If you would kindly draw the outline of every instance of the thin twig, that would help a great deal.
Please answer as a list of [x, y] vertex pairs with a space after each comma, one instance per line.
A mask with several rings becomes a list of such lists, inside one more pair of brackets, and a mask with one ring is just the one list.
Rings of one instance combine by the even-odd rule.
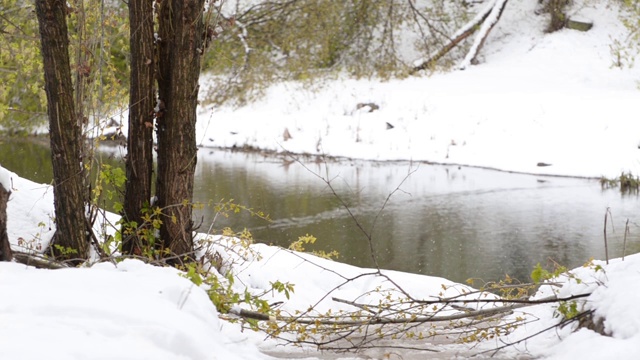
[[529, 301], [525, 302], [519, 301], [506, 306], [502, 306], [486, 309], [475, 310], [451, 315], [443, 315], [439, 316], [431, 315], [415, 316], [411, 318], [389, 318], [376, 314], [372, 316], [359, 316], [355, 319], [349, 316], [334, 317], [318, 316], [309, 317], [297, 316], [293, 317], [287, 316], [265, 318], [265, 314], [247, 310], [239, 311], [234, 314], [257, 320], [272, 320], [303, 324], [338, 326], [360, 326], [370, 324], [382, 325], [385, 324], [399, 324], [424, 323], [448, 321], [490, 316], [503, 313], [507, 313], [516, 309], [544, 303], [558, 302], [587, 297], [592, 294], [581, 294], [560, 299], [555, 297]]
[[574, 317], [570, 319], [566, 319], [554, 325], [548, 327], [514, 342], [508, 343], [500, 347], [479, 353], [481, 354], [492, 352], [492, 357], [496, 355], [499, 351], [505, 348], [516, 345], [552, 329], [560, 327], [560, 328], [565, 326], [570, 323], [576, 321], [585, 316], [593, 313], [593, 310], [589, 310], [581, 313]]
[[627, 218], [625, 226], [624, 238], [623, 243], [622, 262], [623, 260], [624, 262], [626, 251], [627, 236], [630, 232], [629, 223], [629, 219]]
[[[607, 223], [608, 217], [610, 214], [612, 218], [610, 207], [607, 207], [605, 212], [604, 221], [604, 239], [605, 253], [606, 263], [608, 266], [609, 262], [608, 248], [607, 235]], [[611, 220], [612, 228], [613, 230], [613, 220]]]
[[363, 225], [358, 219], [352, 211], [350, 207], [343, 198], [343, 197], [338, 194], [332, 183], [334, 179], [329, 177], [326, 157], [322, 154], [322, 158], [324, 162], [326, 174], [323, 176], [310, 169], [297, 157], [288, 152], [287, 151], [288, 156], [303, 167], [306, 170], [324, 182], [335, 198], [339, 201], [341, 205], [347, 212], [349, 216], [354, 222], [356, 226], [365, 237], [367, 239], [371, 258], [374, 265], [380, 274], [381, 270], [377, 260], [376, 254], [373, 243], [373, 232], [380, 216], [386, 207], [391, 198], [396, 192], [401, 191], [401, 187], [411, 175], [416, 172], [418, 168], [413, 169], [411, 163], [407, 174], [393, 191], [389, 193], [373, 220], [370, 230], [366, 230]]

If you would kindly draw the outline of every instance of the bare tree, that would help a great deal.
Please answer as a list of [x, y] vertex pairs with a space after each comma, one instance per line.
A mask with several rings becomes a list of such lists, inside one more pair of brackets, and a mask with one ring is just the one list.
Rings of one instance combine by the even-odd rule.
[[56, 218], [56, 231], [50, 247], [51, 252], [56, 256], [63, 258], [87, 258], [89, 247], [86, 232], [87, 221], [85, 216], [82, 168], [80, 161], [80, 128], [74, 104], [69, 55], [69, 40], [66, 19], [67, 6], [64, 0], [36, 0], [36, 13], [38, 18], [44, 69], [45, 89], [47, 100], [47, 112], [49, 120], [49, 128], [54, 180], [54, 202]]
[[[156, 120], [158, 150], [157, 207], [161, 213], [160, 241], [154, 245], [160, 249], [168, 249], [175, 255], [189, 254], [193, 247], [192, 232], [193, 228], [191, 203], [197, 150], [195, 136], [196, 110], [198, 98], [198, 83], [204, 38], [204, 0], [175, 1], [169, 0], [154, 4], [152, 0], [131, 0], [129, 4], [131, 59], [130, 106], [128, 148], [124, 214], [129, 225], [144, 226], [143, 209], [150, 207], [153, 166], [153, 128]], [[55, 256], [86, 258], [88, 254], [87, 227], [90, 222], [86, 219], [83, 180], [81, 128], [83, 117], [77, 110], [74, 102], [69, 55], [69, 36], [67, 28], [67, 5], [62, 0], [37, 0], [36, 7], [41, 34], [54, 174], [54, 188], [57, 229], [52, 248]], [[134, 234], [125, 238], [123, 249], [125, 253], [135, 253], [142, 245]], [[157, 15], [159, 37], [154, 38], [154, 15]], [[154, 85], [157, 79], [159, 101], [156, 108], [156, 93]]]
[[[153, 138], [155, 95], [154, 86], [155, 82], [154, 73], [155, 65], [153, 27], [153, 0], [130, 0], [129, 5], [131, 64], [129, 111], [127, 147], [124, 213], [127, 222], [135, 222], [136, 226], [143, 226], [143, 208], [150, 205], [153, 164]], [[143, 245], [134, 233], [124, 238], [123, 251], [129, 254], [138, 252]]]
[[161, 5], [159, 13], [159, 65], [158, 70], [159, 106], [160, 112], [157, 118], [158, 164], [158, 173], [156, 185], [158, 205], [163, 211], [163, 223], [159, 233], [164, 246], [179, 255], [191, 252], [193, 248], [193, 237], [192, 204], [194, 175], [197, 158], [197, 149], [195, 136], [196, 114], [198, 98], [200, 67], [205, 35], [203, 18], [204, 0], [164, 0]]

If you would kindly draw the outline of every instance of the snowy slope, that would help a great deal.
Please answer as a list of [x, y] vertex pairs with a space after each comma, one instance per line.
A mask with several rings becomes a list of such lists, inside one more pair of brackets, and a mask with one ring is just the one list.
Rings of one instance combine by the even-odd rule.
[[[619, 175], [621, 171], [639, 172], [640, 125], [636, 120], [640, 93], [637, 89], [638, 69], [612, 67], [616, 60], [613, 40], [624, 41], [629, 33], [621, 23], [615, 6], [593, 1], [575, 1], [571, 15], [594, 21], [593, 29], [585, 33], [567, 29], [545, 35], [546, 17], [534, 15], [536, 1], [511, 0], [480, 54], [480, 64], [463, 70], [388, 81], [343, 79], [327, 82], [316, 90], [295, 82], [273, 85], [262, 100], [237, 109], [229, 107], [200, 109], [198, 137], [202, 146], [227, 147], [248, 146], [271, 150], [379, 160], [407, 159], [478, 166], [530, 173], [596, 177]], [[373, 103], [379, 106], [378, 110], [368, 113], [369, 107], [358, 108], [358, 104]], [[212, 79], [204, 78], [203, 86], [212, 86]], [[540, 162], [553, 165], [548, 167], [537, 167]], [[291, 140], [284, 136], [285, 130], [292, 136]]]

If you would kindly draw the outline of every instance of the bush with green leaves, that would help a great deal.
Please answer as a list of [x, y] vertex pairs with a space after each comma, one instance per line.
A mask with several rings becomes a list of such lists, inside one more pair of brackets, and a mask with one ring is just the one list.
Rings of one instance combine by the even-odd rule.
[[44, 123], [46, 112], [45, 104], [44, 79], [42, 75], [42, 62], [39, 47], [38, 25], [33, 6], [28, 2], [17, 0], [1, 0], [0, 5], [0, 56], [0, 124], [3, 129], [23, 129], [32, 125], [39, 125]]
[[[70, 40], [70, 56], [73, 80], [77, 93], [81, 86], [80, 96], [85, 116], [89, 119], [101, 116], [123, 106], [128, 86], [128, 61], [129, 35], [126, 4], [119, 2], [103, 2], [96, 0], [68, 1], [69, 14], [68, 21]], [[0, 0], [0, 79], [0, 127], [13, 133], [30, 131], [46, 123], [46, 101], [38, 25], [33, 4], [27, 1], [17, 0]]]

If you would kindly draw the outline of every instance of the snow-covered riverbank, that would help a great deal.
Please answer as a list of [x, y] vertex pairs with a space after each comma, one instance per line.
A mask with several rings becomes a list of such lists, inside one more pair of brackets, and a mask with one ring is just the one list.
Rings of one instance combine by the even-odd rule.
[[[272, 86], [261, 100], [243, 107], [201, 108], [198, 121], [198, 138], [202, 146], [227, 147], [250, 147], [271, 150], [377, 160], [409, 160], [470, 165], [529, 173], [595, 177], [616, 177], [624, 170], [640, 174], [640, 124], [637, 120], [640, 68], [614, 67], [617, 60], [615, 41], [624, 42], [629, 34], [618, 18], [616, 7], [598, 2], [585, 2], [574, 6], [571, 14], [594, 21], [594, 28], [587, 32], [564, 30], [551, 34], [544, 34], [546, 16], [534, 16], [535, 1], [511, 1], [482, 52], [482, 63], [464, 70], [430, 76], [387, 81], [342, 79], [308, 87], [294, 82]], [[203, 94], [212, 83], [210, 79], [203, 78]], [[537, 166], [542, 163], [552, 166]]]
[[[274, 85], [261, 100], [240, 108], [201, 108], [197, 134], [203, 147], [254, 147], [269, 150], [380, 160], [402, 159], [461, 164], [532, 173], [593, 177], [618, 175], [623, 171], [640, 172], [640, 124], [637, 120], [640, 92], [637, 88], [640, 70], [612, 66], [617, 62], [614, 40], [623, 41], [628, 34], [617, 18], [616, 8], [595, 1], [576, 4], [574, 14], [594, 21], [594, 29], [585, 33], [568, 30], [544, 35], [545, 17], [532, 15], [536, 1], [512, 0], [482, 51], [481, 63], [462, 71], [390, 81], [340, 79], [313, 90], [293, 83]], [[317, 358], [326, 356], [309, 348], [282, 348], [281, 343], [221, 318], [203, 290], [177, 274], [176, 270], [149, 266], [130, 259], [117, 265], [102, 262], [89, 269], [39, 270], [14, 263], [0, 263], [0, 359], [269, 359], [269, 355]], [[386, 349], [363, 355], [378, 358], [463, 357], [510, 343], [516, 343], [497, 354], [510, 359], [528, 355], [558, 359], [638, 359], [640, 350], [640, 255], [605, 262], [599, 261], [572, 271], [575, 277], [558, 279], [560, 297], [594, 291], [577, 310], [594, 309], [609, 337], [584, 328], [574, 333], [575, 324], [559, 328], [554, 303], [516, 310], [507, 320], [524, 316], [529, 322], [509, 335], [475, 345], [434, 344], [428, 339], [420, 340], [420, 345], [442, 353], [407, 353]], [[238, 292], [265, 293], [275, 280], [296, 285], [290, 298], [267, 291], [263, 298], [270, 303], [282, 301], [281, 309], [292, 314], [315, 304], [320, 311], [341, 311], [350, 305], [330, 300], [332, 296], [349, 301], [377, 301], [376, 294], [359, 297], [379, 287], [392, 288], [391, 282], [366, 270], [264, 245], [252, 245], [242, 258], [218, 245], [223, 258], [237, 277], [234, 288]], [[8, 211], [9, 237], [14, 247], [43, 248], [53, 233], [53, 197], [51, 187], [11, 176], [12, 196]], [[444, 279], [396, 272], [384, 273], [417, 299], [426, 299], [458, 293], [464, 287]], [[358, 358], [357, 354], [328, 354], [332, 358]], [[356, 281], [344, 281], [364, 273], [371, 273]], [[536, 297], [549, 295], [547, 286]], [[531, 338], [544, 328], [551, 330]]]
[[[561, 319], [557, 315], [555, 304], [543, 304], [516, 310], [503, 321], [526, 319], [526, 323], [507, 336], [477, 344], [456, 344], [458, 337], [393, 340], [385, 340], [387, 345], [400, 345], [423, 348], [430, 350], [394, 349], [371, 349], [358, 354], [317, 353], [312, 347], [282, 347], [282, 341], [266, 339], [264, 334], [247, 329], [220, 317], [203, 289], [196, 286], [173, 269], [152, 267], [136, 260], [128, 260], [116, 265], [108, 262], [95, 264], [88, 268], [56, 270], [40, 270], [15, 263], [0, 263], [0, 340], [0, 356], [4, 359], [146, 359], [267, 359], [273, 357], [352, 359], [362, 356], [379, 359], [396, 356], [419, 359], [427, 355], [433, 358], [465, 357], [512, 343], [516, 344], [498, 352], [498, 358], [510, 359], [525, 356], [548, 356], [554, 359], [636, 359], [640, 352], [640, 310], [635, 305], [640, 299], [640, 254], [610, 261], [610, 265], [597, 261], [584, 268], [572, 270], [572, 276], [559, 278], [556, 289], [558, 297], [566, 297], [590, 292], [594, 294], [577, 304], [579, 311], [594, 309], [596, 316], [604, 319], [603, 328], [612, 336], [603, 336], [585, 328], [572, 333], [577, 324], [556, 328]], [[458, 295], [472, 289], [440, 278], [384, 270], [381, 276], [371, 269], [363, 269], [276, 247], [259, 244], [248, 247], [213, 238], [212, 248], [221, 255], [223, 270], [234, 274], [236, 281], [231, 288], [240, 293], [263, 294], [262, 298], [270, 303], [283, 303], [278, 307], [284, 314], [305, 311], [312, 305], [318, 313], [352, 311], [352, 305], [331, 299], [376, 305], [380, 300], [404, 297], [399, 288], [417, 299], [430, 300]], [[9, 238], [16, 249], [44, 247], [52, 234], [53, 199], [50, 187], [33, 183], [9, 173], [13, 193], [9, 208]], [[269, 290], [275, 281], [293, 284], [295, 289], [289, 296]], [[455, 308], [445, 307], [437, 316], [460, 314]], [[535, 297], [540, 298], [551, 295], [551, 287], [544, 287]], [[522, 340], [548, 328], [552, 330], [526, 340]]]

